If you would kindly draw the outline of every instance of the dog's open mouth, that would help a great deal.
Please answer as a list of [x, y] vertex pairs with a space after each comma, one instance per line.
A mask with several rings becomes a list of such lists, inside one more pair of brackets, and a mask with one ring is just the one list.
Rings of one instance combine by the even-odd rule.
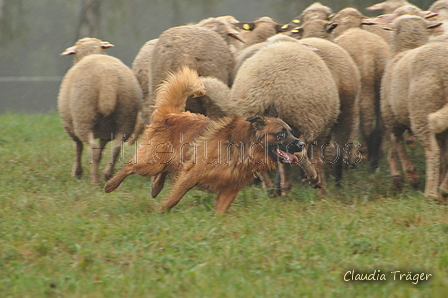
[[271, 152], [276, 156], [279, 162], [286, 164], [290, 164], [297, 165], [299, 162], [299, 160], [297, 156], [291, 153], [289, 153], [278, 148], [279, 147], [273, 147], [275, 148], [271, 148]]

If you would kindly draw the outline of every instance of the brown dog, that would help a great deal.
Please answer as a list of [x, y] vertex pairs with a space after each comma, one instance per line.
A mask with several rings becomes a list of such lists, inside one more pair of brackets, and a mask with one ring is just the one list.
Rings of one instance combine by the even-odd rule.
[[274, 168], [277, 162], [295, 164], [300, 162], [294, 152], [301, 152], [305, 144], [293, 136], [290, 127], [284, 122], [276, 117], [276, 108], [271, 106], [270, 117], [257, 116], [246, 118], [235, 116], [224, 117], [214, 121], [200, 114], [185, 112], [185, 104], [188, 96], [203, 96], [205, 92], [203, 84], [194, 70], [184, 67], [176, 73], [170, 75], [157, 91], [156, 104], [151, 123], [145, 130], [136, 155], [112, 178], [106, 183], [105, 190], [108, 193], [116, 189], [127, 176], [134, 173], [147, 177], [156, 176], [155, 185], [157, 194], [163, 185], [166, 174], [173, 174], [174, 184], [170, 194], [159, 207], [160, 211], [169, 210], [176, 205], [188, 190], [197, 185], [217, 194], [216, 213], [224, 214], [241, 189], [248, 185], [255, 176]]

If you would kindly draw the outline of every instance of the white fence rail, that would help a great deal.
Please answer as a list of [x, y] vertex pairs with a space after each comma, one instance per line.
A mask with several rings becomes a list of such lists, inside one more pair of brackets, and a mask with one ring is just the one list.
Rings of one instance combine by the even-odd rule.
[[0, 82], [44, 82], [61, 81], [63, 77], [61, 76], [7, 76], [1, 77], [0, 75]]

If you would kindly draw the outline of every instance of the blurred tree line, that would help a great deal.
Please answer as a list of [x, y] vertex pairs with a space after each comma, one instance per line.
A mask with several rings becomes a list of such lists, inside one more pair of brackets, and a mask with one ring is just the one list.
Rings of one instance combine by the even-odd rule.
[[[71, 60], [57, 55], [70, 46], [80, 37], [89, 36], [97, 37], [112, 43], [116, 46], [109, 50], [109, 54], [116, 56], [130, 66], [140, 47], [147, 41], [157, 37], [165, 30], [171, 27], [197, 21], [211, 16], [232, 15], [241, 21], [250, 21], [266, 14], [281, 23], [286, 23], [315, 1], [281, 0], [249, 0], [243, 1], [229, 0], [63, 0], [0, 0], [0, 76], [62, 76], [71, 65]], [[370, 0], [359, 1], [353, 0], [343, 0], [333, 1], [325, 0], [320, 2], [336, 11], [348, 6], [356, 7], [366, 15], [375, 15], [375, 12], [366, 12], [364, 8], [380, 1]], [[410, 1], [426, 10], [433, 1]]]

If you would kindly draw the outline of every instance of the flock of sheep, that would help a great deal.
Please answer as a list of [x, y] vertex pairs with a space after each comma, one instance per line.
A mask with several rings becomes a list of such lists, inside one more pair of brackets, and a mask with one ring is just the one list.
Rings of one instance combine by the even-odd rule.
[[[326, 157], [322, 152], [329, 153], [337, 185], [341, 182], [344, 164], [352, 163], [355, 155], [352, 144], [359, 139], [361, 146], [358, 150], [367, 156], [372, 170], [377, 167], [383, 140], [390, 141], [388, 159], [394, 185], [400, 188], [404, 182], [399, 170], [399, 158], [407, 179], [415, 188], [420, 180], [414, 166], [406, 154], [403, 134], [407, 131], [419, 141], [424, 149], [426, 158], [426, 179], [425, 196], [441, 200], [448, 188], [448, 56], [448, 0], [437, 0], [426, 12], [404, 0], [388, 0], [366, 9], [371, 10], [382, 10], [385, 14], [368, 20], [358, 9], [346, 8], [334, 14], [330, 8], [319, 3], [312, 4], [288, 24], [280, 24], [268, 17], [262, 17], [252, 22], [243, 23], [230, 16], [207, 18], [198, 23], [170, 28], [161, 34], [159, 38], [145, 43], [134, 60], [132, 70], [117, 59], [105, 54], [104, 50], [114, 45], [95, 38], [83, 38], [60, 55], [75, 55], [74, 64], [62, 80], [58, 101], [58, 108], [66, 131], [76, 143], [76, 157], [72, 175], [80, 177], [82, 172], [81, 161], [83, 142], [87, 143], [91, 151], [91, 182], [101, 184], [98, 174], [98, 167], [103, 149], [108, 141], [112, 141], [112, 160], [103, 172], [103, 179], [109, 180], [123, 141], [134, 142], [150, 120], [157, 88], [169, 73], [185, 65], [197, 70], [206, 88], [206, 96], [187, 100], [187, 110], [203, 114], [215, 119], [231, 113], [243, 116], [262, 115], [275, 103], [283, 120], [293, 127], [295, 136], [307, 144], [308, 156], [300, 165], [309, 179], [322, 195], [326, 193], [324, 174]], [[285, 166], [279, 165], [279, 191], [283, 192], [290, 187]], [[262, 180], [267, 188], [274, 187], [268, 175], [263, 175]]]

